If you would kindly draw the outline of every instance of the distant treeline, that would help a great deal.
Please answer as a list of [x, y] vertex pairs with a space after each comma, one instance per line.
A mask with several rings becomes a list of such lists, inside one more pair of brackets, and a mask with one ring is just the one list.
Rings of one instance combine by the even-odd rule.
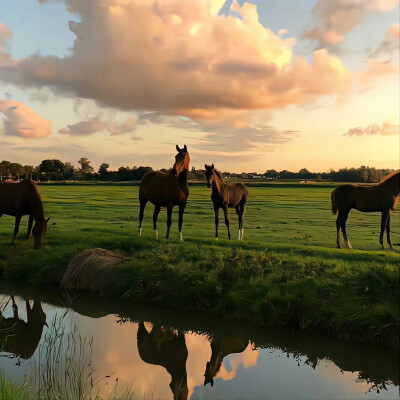
[[[74, 167], [71, 163], [62, 161], [55, 159], [43, 160], [38, 166], [24, 165], [3, 160], [0, 164], [0, 180], [29, 178], [38, 181], [42, 180], [61, 181], [71, 180], [82, 181], [92, 181], [96, 180], [105, 181], [133, 181], [140, 180], [147, 172], [152, 171], [152, 168], [147, 166], [121, 167], [115, 171], [109, 171], [109, 164], [105, 163], [101, 164], [99, 169], [96, 173], [87, 158], [82, 158], [78, 161], [79, 167]], [[386, 175], [393, 170], [387, 169], [378, 169], [371, 167], [362, 166], [359, 168], [344, 168], [337, 171], [323, 172], [324, 173], [311, 172], [304, 168], [297, 172], [285, 170], [280, 171], [274, 170], [267, 170], [264, 174], [252, 173], [239, 173], [223, 172], [223, 176], [229, 178], [252, 179], [271, 179], [329, 180], [339, 182], [358, 182], [373, 183], [378, 182]], [[205, 180], [205, 170], [193, 168], [189, 173], [188, 180]], [[160, 170], [166, 172], [166, 169]]]

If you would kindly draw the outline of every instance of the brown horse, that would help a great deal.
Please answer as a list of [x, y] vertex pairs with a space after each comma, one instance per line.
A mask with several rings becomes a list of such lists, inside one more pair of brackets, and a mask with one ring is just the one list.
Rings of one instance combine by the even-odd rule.
[[239, 221], [239, 240], [243, 239], [244, 230], [243, 225], [243, 216], [246, 210], [246, 204], [248, 195], [248, 191], [244, 184], [240, 183], [232, 184], [228, 184], [224, 183], [222, 175], [219, 171], [214, 168], [214, 163], [210, 167], [205, 163], [205, 173], [207, 181], [207, 187], [212, 189], [212, 193], [211, 198], [214, 204], [215, 220], [215, 236], [218, 241], [219, 208], [223, 208], [225, 219], [225, 223], [227, 227], [229, 240], [231, 239], [231, 235], [230, 231], [227, 208], [235, 208]]
[[28, 300], [26, 303], [27, 322], [19, 318], [18, 309], [13, 296], [11, 296], [13, 312], [13, 317], [8, 318], [4, 318], [0, 312], [0, 351], [3, 351], [11, 353], [16, 357], [24, 359], [30, 359], [36, 350], [41, 339], [43, 328], [46, 324], [46, 316], [42, 308], [40, 301], [34, 301], [32, 308]]
[[346, 222], [350, 211], [353, 208], [363, 212], [382, 212], [381, 222], [380, 243], [383, 249], [383, 238], [385, 230], [387, 234], [387, 241], [390, 247], [393, 248], [390, 233], [390, 216], [391, 210], [395, 210], [400, 192], [400, 169], [384, 177], [379, 184], [368, 186], [364, 186], [348, 184], [337, 187], [332, 193], [331, 197], [333, 214], [338, 215], [336, 220], [337, 236], [337, 246], [341, 249], [340, 240], [340, 231], [341, 229], [347, 248], [351, 247], [346, 231]]
[[[13, 216], [15, 217], [15, 222], [14, 237], [12, 243], [14, 243], [19, 230], [21, 219], [24, 215], [29, 215], [29, 219], [27, 233], [27, 240], [33, 232], [34, 242], [36, 248], [40, 247], [42, 242], [42, 237], [47, 233], [47, 224], [50, 218], [46, 220], [44, 216], [43, 205], [35, 183], [28, 179], [26, 179], [20, 182], [6, 181], [0, 182], [0, 219], [3, 214]], [[32, 232], [33, 220], [36, 222]]]
[[138, 352], [142, 360], [147, 363], [155, 365], [159, 365], [165, 368], [171, 376], [170, 386], [174, 400], [186, 400], [188, 396], [187, 376], [186, 365], [188, 354], [184, 335], [180, 333], [175, 334], [172, 329], [158, 326], [154, 326], [149, 333], [143, 323], [139, 322], [137, 337]]
[[172, 169], [167, 174], [159, 171], [152, 171], [145, 174], [142, 179], [140, 184], [139, 195], [140, 208], [139, 219], [139, 236], [142, 232], [142, 222], [146, 205], [150, 201], [155, 207], [153, 217], [153, 225], [156, 236], [158, 239], [157, 223], [158, 217], [161, 207], [167, 207], [167, 229], [166, 238], [169, 238], [170, 227], [172, 223], [172, 211], [174, 206], [179, 206], [179, 224], [180, 240], [183, 241], [182, 231], [183, 215], [189, 193], [187, 181], [187, 176], [189, 168], [190, 158], [186, 144], [182, 150], [176, 145], [178, 153], [175, 157], [175, 163]]

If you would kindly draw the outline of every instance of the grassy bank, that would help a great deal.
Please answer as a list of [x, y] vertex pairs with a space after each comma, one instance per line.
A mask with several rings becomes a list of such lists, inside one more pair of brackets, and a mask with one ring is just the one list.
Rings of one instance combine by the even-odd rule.
[[[151, 224], [152, 206], [147, 207], [143, 237], [137, 237], [137, 187], [82, 187], [42, 186], [41, 190], [47, 213], [53, 218], [45, 246], [39, 251], [33, 250], [31, 243], [20, 241], [13, 247], [8, 246], [12, 228], [12, 218], [2, 218], [0, 225], [0, 268], [5, 276], [19, 281], [37, 283], [57, 282], [72, 256], [87, 248], [100, 247], [108, 249], [121, 249], [127, 253], [128, 261], [121, 275], [120, 284], [112, 294], [124, 297], [134, 297], [148, 303], [159, 304], [187, 310], [196, 310], [249, 319], [258, 323], [313, 330], [343, 338], [354, 338], [398, 348], [399, 308], [399, 294], [398, 269], [400, 255], [393, 251], [378, 251], [377, 238], [380, 216], [355, 213], [349, 217], [349, 230], [354, 247], [362, 250], [338, 250], [334, 248], [334, 217], [330, 214], [329, 187], [270, 187], [250, 188], [250, 199], [245, 225], [245, 242], [227, 241], [225, 227], [221, 224], [221, 240], [217, 243], [213, 238], [213, 213], [208, 191], [201, 187], [192, 187], [184, 225], [185, 243], [177, 243], [176, 215], [174, 219], [172, 239], [168, 242], [164, 239], [157, 241], [153, 236]], [[399, 243], [399, 212], [393, 215], [394, 243]], [[160, 234], [165, 233], [165, 214], [160, 219]], [[231, 212], [232, 227], [236, 227], [236, 219]]]

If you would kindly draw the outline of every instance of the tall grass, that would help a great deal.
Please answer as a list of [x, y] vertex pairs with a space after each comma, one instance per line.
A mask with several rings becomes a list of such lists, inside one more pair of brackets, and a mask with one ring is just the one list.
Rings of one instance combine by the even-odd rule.
[[77, 333], [75, 324], [69, 331], [70, 321], [66, 318], [68, 311], [63, 313], [57, 313], [39, 345], [37, 356], [28, 365], [26, 373], [26, 381], [20, 386], [15, 385], [5, 376], [4, 371], [0, 371], [0, 400], [8, 400], [12, 399], [19, 400], [37, 399], [44, 400], [130, 400], [134, 399], [134, 394], [129, 387], [121, 390], [116, 383], [106, 386], [111, 387], [105, 394], [102, 383], [110, 381], [111, 376], [97, 377], [92, 362], [92, 350], [93, 338], [84, 337]]

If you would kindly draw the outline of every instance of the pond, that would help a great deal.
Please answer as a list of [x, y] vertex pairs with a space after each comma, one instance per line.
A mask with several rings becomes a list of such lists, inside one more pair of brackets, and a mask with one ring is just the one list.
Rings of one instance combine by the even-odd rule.
[[17, 384], [27, 382], [32, 390], [53, 398], [61, 392], [71, 399], [83, 393], [100, 393], [104, 398], [120, 396], [124, 398], [132, 392], [135, 399], [351, 399], [398, 398], [399, 382], [398, 353], [375, 346], [341, 341], [303, 331], [292, 332], [253, 325], [247, 322], [227, 320], [202, 314], [187, 314], [110, 299], [91, 294], [67, 295], [54, 288], [39, 289], [23, 287], [0, 286], [0, 369], [6, 377]]

